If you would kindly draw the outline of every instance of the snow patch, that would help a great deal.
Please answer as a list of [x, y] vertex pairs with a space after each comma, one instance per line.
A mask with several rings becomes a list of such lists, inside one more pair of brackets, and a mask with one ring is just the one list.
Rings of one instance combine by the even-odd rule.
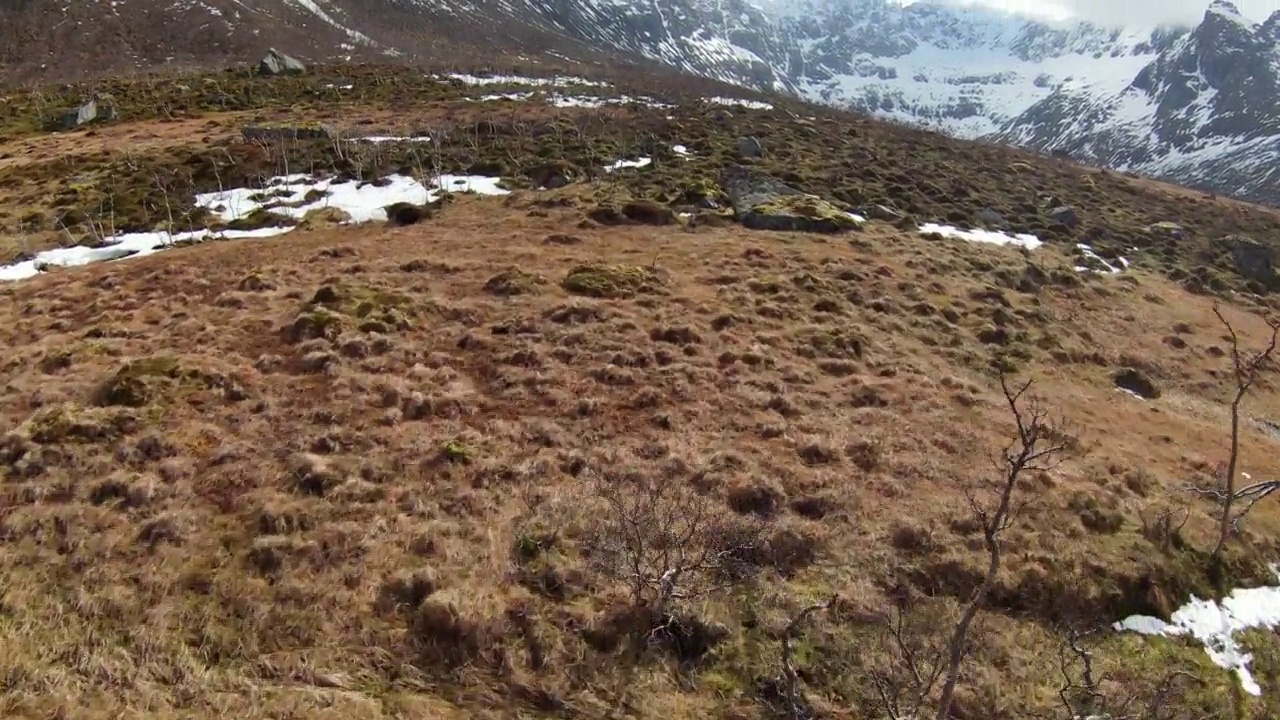
[[723, 97], [713, 97], [707, 99], [710, 103], [729, 106], [737, 106], [750, 109], [769, 110], [773, 110], [773, 105], [766, 102], [743, 99]]
[[611, 172], [626, 168], [642, 168], [652, 164], [652, 159], [648, 157], [642, 157], [634, 160], [622, 159], [612, 164], [605, 167], [606, 172]]
[[1130, 265], [1129, 261], [1122, 257], [1117, 257], [1118, 266], [1112, 264], [1097, 254], [1090, 245], [1077, 242], [1077, 248], [1091, 265], [1087, 266], [1078, 265], [1073, 268], [1078, 273], [1093, 272], [1109, 275], [1119, 274]]
[[[304, 173], [271, 178], [262, 189], [240, 188], [196, 195], [194, 205], [207, 209], [211, 217], [224, 224], [246, 218], [259, 211], [266, 211], [284, 218], [301, 219], [314, 210], [331, 208], [345, 212], [349, 217], [345, 224], [387, 220], [385, 207], [401, 202], [424, 204], [435, 201], [444, 192], [472, 192], [483, 195], [506, 195], [508, 191], [499, 187], [500, 179], [482, 176], [442, 175], [432, 179], [429, 188], [410, 176], [392, 175], [377, 183], [314, 178]], [[58, 248], [38, 253], [33, 259], [0, 267], [0, 281], [22, 280], [37, 275], [46, 267], [68, 267], [149, 255], [181, 243], [228, 239], [267, 238], [291, 232], [294, 225], [243, 230], [224, 230], [196, 229], [180, 233], [163, 231], [122, 234], [108, 239], [106, 244], [96, 248], [80, 247]]]
[[[1280, 585], [1256, 588], [1235, 589], [1220, 605], [1212, 600], [1202, 600], [1193, 596], [1189, 602], [1174, 612], [1168, 623], [1158, 618], [1146, 616], [1132, 616], [1113, 624], [1116, 630], [1151, 636], [1190, 636], [1204, 646], [1206, 652], [1216, 665], [1236, 673], [1245, 692], [1255, 696], [1261, 695], [1261, 689], [1251, 673], [1252, 655], [1244, 650], [1235, 639], [1235, 634], [1240, 631], [1257, 628], [1273, 629], [1280, 626]], [[1280, 570], [1274, 565], [1272, 569], [1280, 581]]]
[[1016, 234], [980, 229], [965, 230], [952, 226], [933, 223], [924, 223], [919, 228], [919, 234], [937, 234], [946, 237], [980, 243], [1002, 245], [1013, 245], [1025, 248], [1029, 250], [1034, 250], [1044, 244], [1039, 238], [1030, 234]]
[[0, 281], [12, 281], [25, 279], [36, 276], [46, 267], [72, 267], [113, 260], [150, 255], [179, 243], [229, 239], [265, 238], [283, 234], [293, 229], [292, 227], [274, 227], [249, 230], [235, 230], [211, 231], [207, 229], [179, 233], [159, 232], [149, 232], [122, 234], [114, 237], [109, 245], [93, 248], [79, 246], [54, 249], [38, 253], [34, 259], [0, 267]]
[[502, 75], [480, 76], [462, 73], [450, 73], [444, 77], [465, 83], [474, 86], [499, 85], [550, 86], [565, 86], [574, 85], [590, 87], [610, 87], [609, 83], [589, 80], [573, 76], [555, 76], [551, 78], [536, 78], [512, 75]]

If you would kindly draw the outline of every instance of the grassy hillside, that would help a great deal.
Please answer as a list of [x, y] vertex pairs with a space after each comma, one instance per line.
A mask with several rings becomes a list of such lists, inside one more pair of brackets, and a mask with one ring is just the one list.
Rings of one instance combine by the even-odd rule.
[[[1058, 451], [1017, 478], [998, 571], [974, 621], [953, 707], [953, 718], [1063, 717], [1064, 675], [1082, 677], [1064, 629], [1105, 629], [1086, 638], [1100, 690], [1142, 718], [1266, 718], [1280, 713], [1280, 647], [1270, 630], [1242, 634], [1262, 696], [1239, 695], [1236, 680], [1192, 641], [1105, 631], [1128, 614], [1167, 615], [1190, 597], [1210, 595], [1215, 504], [1186, 490], [1209, 482], [1229, 449], [1230, 347], [1215, 302], [1249, 348], [1265, 346], [1277, 296], [1236, 262], [1234, 234], [1269, 243], [1280, 223], [1277, 212], [1001, 148], [947, 139], [774, 99], [769, 110], [708, 101], [728, 92], [715, 84], [663, 85], [642, 76], [589, 77], [556, 85], [444, 83], [415, 69], [326, 69], [298, 79], [265, 80], [241, 71], [109, 85], [119, 121], [56, 135], [40, 128], [82, 89], [26, 91], [0, 102], [0, 264], [120, 232], [273, 225], [278, 217], [221, 220], [195, 203], [196, 193], [266, 185], [272, 175], [316, 174], [363, 181], [469, 174], [502, 178], [501, 198], [455, 193], [402, 221], [345, 226], [335, 213], [311, 213], [281, 237], [204, 243], [0, 284], [0, 647], [0, 709], [5, 717], [908, 718], [916, 668], [926, 679], [988, 566], [981, 519], [1017, 425], [998, 380], [1028, 381], [1046, 413], [1040, 447]], [[720, 170], [737, 162], [871, 219], [838, 235], [747, 230], [729, 213]], [[1226, 550], [1226, 586], [1271, 582], [1280, 510], [1261, 501]], [[1280, 386], [1266, 367], [1244, 406], [1240, 470], [1264, 479], [1278, 448]], [[993, 214], [1046, 242], [1032, 251], [918, 232], [920, 224], [994, 225]], [[330, 139], [244, 143], [242, 128], [257, 124], [332, 128]], [[761, 157], [740, 157], [743, 136], [759, 140]], [[640, 102], [579, 107], [625, 95]], [[606, 172], [618, 159], [651, 161]]]

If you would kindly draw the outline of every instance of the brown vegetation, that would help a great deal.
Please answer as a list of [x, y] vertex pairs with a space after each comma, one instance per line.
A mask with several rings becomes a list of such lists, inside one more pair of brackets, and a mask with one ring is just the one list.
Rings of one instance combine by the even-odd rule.
[[[1079, 231], [1045, 227], [1038, 202], [987, 171], [1022, 155], [826, 114], [811, 122], [751, 111], [563, 110], [529, 104], [494, 110], [451, 85], [422, 100], [421, 127], [407, 128], [363, 99], [333, 102], [347, 129], [448, 131], [437, 145], [348, 152], [329, 142], [268, 149], [231, 140], [248, 114], [321, 116], [320, 105], [185, 111], [197, 117], [158, 122], [144, 101], [121, 124], [52, 138], [24, 130], [0, 146], [0, 190], [9, 205], [48, 219], [109, 198], [138, 226], [179, 225], [191, 192], [305, 167], [354, 176], [496, 170], [516, 192], [502, 199], [454, 195], [412, 222], [347, 227], [316, 221], [277, 239], [212, 243], [0, 285], [0, 648], [0, 715], [7, 717], [778, 717], [883, 718], [913, 708], [955, 718], [1062, 717], [1063, 707], [1159, 701], [1159, 718], [1212, 718], [1228, 705], [1234, 680], [1186, 642], [1060, 629], [1103, 626], [1130, 613], [1166, 614], [1194, 593], [1206, 597], [1222, 508], [1188, 501], [1185, 487], [1207, 483], [1227, 446], [1232, 348], [1265, 347], [1274, 300], [1210, 253], [1218, 233], [1268, 230], [1273, 213], [1194, 203], [1117, 177], [1029, 159], [1019, 189], [1050, 193], [1090, 213]], [[1035, 252], [927, 238], [884, 220], [836, 236], [744, 230], [717, 210], [725, 199], [711, 178], [747, 126], [769, 150], [760, 169], [851, 208], [884, 203], [918, 219], [963, 222], [988, 205], [1051, 241]], [[1261, 502], [1222, 553], [1222, 581], [1234, 585], [1267, 579], [1280, 507]], [[1075, 272], [1074, 243], [1094, 232], [1096, 245], [1170, 219], [1194, 233], [1179, 244], [1152, 237], [1121, 276]], [[1275, 453], [1280, 389], [1260, 373], [1237, 425], [1239, 467], [1262, 467]], [[1022, 447], [1052, 448], [1057, 464], [992, 476], [989, 459], [1016, 428]], [[1000, 373], [1029, 379], [1062, 423], [1015, 416]], [[1280, 653], [1273, 636], [1249, 635], [1263, 687], [1276, 685]], [[1210, 298], [1183, 287], [1191, 277], [1216, 278], [1226, 338]], [[971, 487], [995, 477], [1005, 503], [970, 505]], [[601, 165], [638, 154], [656, 158], [651, 168], [604, 174]], [[1280, 713], [1271, 692], [1237, 707], [1241, 718]], [[548, 188], [547, 154], [573, 166], [573, 183]], [[180, 188], [157, 183], [157, 172], [187, 162]], [[592, 221], [599, 208], [617, 208], [625, 223]], [[693, 161], [669, 155], [672, 143], [688, 145]], [[1116, 387], [1150, 388], [1141, 399]]]

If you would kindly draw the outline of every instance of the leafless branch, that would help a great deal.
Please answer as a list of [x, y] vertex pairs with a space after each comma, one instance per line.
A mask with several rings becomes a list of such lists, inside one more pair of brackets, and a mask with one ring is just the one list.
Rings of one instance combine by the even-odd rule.
[[[1236, 489], [1239, 472], [1240, 430], [1240, 412], [1243, 402], [1263, 371], [1272, 368], [1272, 360], [1280, 333], [1280, 320], [1266, 319], [1270, 334], [1269, 341], [1263, 349], [1252, 353], [1242, 350], [1238, 333], [1215, 303], [1214, 313], [1226, 330], [1231, 346], [1232, 375], [1235, 385], [1235, 390], [1230, 406], [1230, 445], [1225, 465], [1219, 469], [1216, 487], [1192, 487], [1192, 492], [1215, 500], [1220, 503], [1218, 536], [1211, 558], [1212, 564], [1216, 567], [1220, 565], [1226, 544], [1232, 535], [1237, 532], [1243, 519], [1256, 503], [1272, 493], [1280, 484], [1275, 481], [1256, 483], [1242, 489]], [[1237, 511], [1236, 504], [1242, 501], [1246, 504]]]
[[826, 601], [807, 606], [794, 616], [783, 631], [781, 641], [781, 661], [784, 687], [791, 717], [797, 720], [805, 715], [805, 705], [799, 686], [799, 677], [794, 665], [792, 643], [812, 616], [818, 613], [830, 610], [838, 600], [834, 596]]
[[1062, 433], [1052, 431], [1048, 416], [1037, 397], [1025, 397], [1033, 382], [1029, 380], [1015, 388], [1010, 386], [1003, 372], [1000, 379], [1002, 391], [1016, 427], [1016, 438], [1002, 453], [1002, 476], [990, 488], [993, 498], [983, 502], [969, 492], [970, 506], [983, 531], [983, 539], [988, 558], [987, 570], [982, 581], [972, 594], [948, 642], [948, 665], [936, 716], [936, 720], [948, 720], [962, 664], [968, 652], [968, 635], [972, 624], [993, 586], [1000, 567], [1002, 552], [1001, 536], [1012, 518], [1015, 491], [1024, 472], [1048, 470], [1055, 464], [1055, 459], [1066, 447]]

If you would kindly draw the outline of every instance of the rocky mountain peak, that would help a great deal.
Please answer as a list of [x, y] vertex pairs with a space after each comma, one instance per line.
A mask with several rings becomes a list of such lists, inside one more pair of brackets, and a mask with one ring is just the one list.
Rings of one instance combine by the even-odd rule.
[[[1280, 116], [1280, 11], [1260, 25], [1246, 20], [1231, 1], [1213, 0], [1196, 27], [1167, 26], [1144, 32], [1074, 21], [1048, 21], [933, 0], [903, 4], [895, 0], [245, 0], [71, 3], [61, 0], [0, 1], [0, 28], [16, 28], [23, 42], [0, 42], [0, 71], [20, 82], [49, 66], [97, 65], [118, 61], [135, 66], [255, 59], [271, 44], [304, 60], [458, 57], [461, 46], [485, 58], [550, 56], [588, 62], [609, 58], [662, 64], [683, 72], [768, 92], [779, 92], [957, 136], [1010, 142], [1041, 150], [1066, 150], [1083, 160], [1280, 202]], [[123, 39], [132, 43], [110, 58], [74, 58], [61, 48], [113, 47]], [[475, 48], [476, 37], [501, 38], [501, 50]]]

